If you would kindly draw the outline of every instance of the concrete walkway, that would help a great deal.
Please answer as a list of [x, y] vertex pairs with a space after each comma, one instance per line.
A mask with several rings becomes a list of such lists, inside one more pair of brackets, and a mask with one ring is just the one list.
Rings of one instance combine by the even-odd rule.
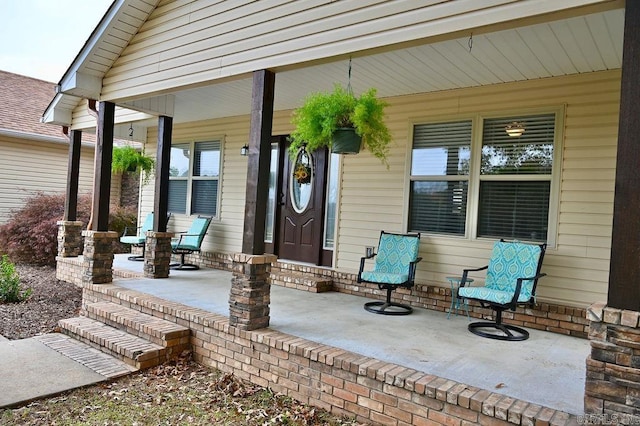
[[112, 357], [62, 334], [54, 333], [19, 340], [10, 340], [3, 338], [0, 342], [0, 408], [21, 405], [30, 401], [57, 394], [69, 390], [105, 381], [135, 371], [135, 369]]

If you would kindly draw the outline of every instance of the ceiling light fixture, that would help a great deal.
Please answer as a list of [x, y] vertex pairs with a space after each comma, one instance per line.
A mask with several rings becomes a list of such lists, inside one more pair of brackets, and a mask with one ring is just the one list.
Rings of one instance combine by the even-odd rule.
[[515, 121], [506, 126], [505, 129], [506, 133], [511, 137], [519, 137], [525, 132], [525, 128], [523, 124], [523, 123]]

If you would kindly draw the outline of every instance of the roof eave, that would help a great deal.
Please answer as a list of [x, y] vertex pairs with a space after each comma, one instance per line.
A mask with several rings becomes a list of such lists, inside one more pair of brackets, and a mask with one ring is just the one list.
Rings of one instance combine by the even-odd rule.
[[114, 1], [91, 34], [74, 60], [63, 76], [58, 84], [60, 92], [80, 97], [94, 99], [98, 99], [100, 95], [102, 83], [102, 77], [93, 75], [80, 71], [82, 67], [94, 48], [98, 44], [116, 15], [117, 15], [128, 0], [114, 0]]

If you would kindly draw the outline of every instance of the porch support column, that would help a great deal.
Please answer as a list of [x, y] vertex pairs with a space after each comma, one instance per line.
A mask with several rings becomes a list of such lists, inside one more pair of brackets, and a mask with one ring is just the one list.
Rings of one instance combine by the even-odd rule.
[[254, 71], [253, 78], [253, 83], [251, 117], [251, 125], [249, 139], [249, 145], [244, 227], [242, 253], [258, 255], [264, 253], [264, 238], [270, 167], [271, 139], [273, 116], [273, 107], [275, 80], [275, 74], [267, 70]]
[[99, 105], [97, 129], [97, 138], [95, 152], [94, 186], [93, 191], [92, 214], [92, 227], [89, 229], [100, 231], [108, 231], [110, 194], [111, 174], [111, 168], [113, 148], [114, 130], [114, 119], [115, 105], [110, 102], [100, 102]]
[[231, 291], [229, 302], [230, 308], [229, 325], [244, 330], [253, 330], [268, 327], [270, 319], [270, 285], [268, 281], [271, 263], [276, 262], [276, 257], [270, 254], [260, 255], [250, 255], [238, 253], [233, 256], [233, 272]]
[[81, 233], [85, 239], [82, 269], [82, 282], [89, 284], [102, 284], [112, 282], [113, 248], [113, 243], [118, 237], [118, 233], [113, 231], [96, 231], [86, 230]]
[[231, 293], [229, 298], [230, 312], [229, 325], [245, 330], [252, 330], [268, 327], [270, 318], [270, 285], [268, 281], [270, 266], [277, 258], [272, 255], [265, 255], [264, 238], [270, 162], [275, 74], [267, 70], [260, 70], [253, 73], [253, 84], [247, 179], [242, 253], [238, 253], [233, 256], [233, 273]]
[[608, 297], [607, 305], [614, 308], [640, 311], [640, 242], [640, 233], [637, 228], [640, 221], [640, 198], [637, 193], [640, 185], [640, 87], [637, 83], [640, 76], [640, 2], [634, 1], [626, 1], [621, 87], [621, 98], [619, 120], [614, 207]]
[[628, 0], [625, 4], [625, 18], [617, 158], [610, 268], [607, 304], [601, 303], [592, 305], [587, 311], [589, 322], [589, 338], [591, 342], [591, 353], [587, 359], [584, 410], [590, 416], [584, 419], [591, 424], [640, 424], [640, 281], [640, 233], [637, 226], [640, 221], [640, 199], [637, 192], [640, 185], [640, 88], [636, 83], [640, 75], [640, 2]]
[[58, 228], [58, 255], [62, 257], [78, 257], [82, 252], [82, 241], [81, 234], [83, 223], [77, 220], [77, 209], [79, 170], [82, 132], [78, 130], [72, 130], [69, 135], [69, 151], [67, 183], [64, 213], [63, 220], [57, 222]]
[[112, 282], [113, 243], [118, 237], [117, 232], [108, 232], [111, 173], [111, 165], [113, 146], [115, 104], [108, 102], [100, 102], [99, 106], [97, 128], [97, 138], [95, 152], [95, 159], [94, 182], [91, 221], [88, 229], [81, 234], [85, 237], [82, 280], [85, 283], [92, 283], [96, 284]]
[[145, 277], [152, 278], [165, 278], [169, 277], [169, 267], [171, 259], [171, 240], [173, 233], [152, 231], [146, 231], [144, 266], [143, 271]]
[[592, 417], [584, 418], [591, 424], [640, 424], [640, 355], [638, 351], [640, 336], [640, 312], [605, 307], [604, 303], [597, 303], [587, 309], [587, 316], [590, 321], [589, 336], [591, 343], [591, 352], [587, 359], [584, 412]]
[[156, 163], [155, 180], [154, 215], [153, 231], [147, 232], [145, 244], [144, 275], [150, 278], [169, 278], [169, 267], [171, 260], [171, 241], [172, 233], [167, 233], [168, 196], [169, 174], [170, 155], [172, 135], [172, 117], [160, 116], [158, 120], [158, 133]]

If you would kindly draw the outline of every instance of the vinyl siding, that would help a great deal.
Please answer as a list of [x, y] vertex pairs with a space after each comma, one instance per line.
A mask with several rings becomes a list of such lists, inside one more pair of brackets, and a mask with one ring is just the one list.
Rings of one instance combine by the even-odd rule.
[[[565, 107], [559, 197], [556, 205], [558, 221], [555, 247], [548, 249], [542, 270], [549, 275], [539, 282], [539, 299], [570, 305], [583, 306], [606, 299], [609, 263], [618, 118], [620, 71], [609, 71], [589, 74], [393, 98], [388, 99], [387, 122], [393, 135], [388, 169], [366, 151], [354, 156], [343, 156], [338, 224], [336, 269], [347, 272], [356, 272], [365, 246], [375, 246], [381, 229], [398, 232], [406, 231], [408, 197], [410, 136], [412, 123], [473, 116], [477, 114], [515, 114], [532, 109]], [[239, 155], [240, 147], [247, 142], [249, 131], [249, 116], [176, 125], [172, 141], [177, 142], [224, 137], [220, 217], [212, 223], [203, 249], [221, 252], [233, 252], [241, 250], [243, 225], [247, 158]], [[463, 268], [485, 266], [493, 241], [423, 234], [420, 255], [425, 259], [418, 266], [417, 283], [448, 286], [445, 276], [460, 274]], [[288, 134], [291, 130], [290, 111], [279, 111], [274, 114], [273, 135]], [[145, 213], [153, 209], [153, 189], [149, 185], [142, 194], [142, 208]], [[186, 230], [192, 219], [178, 215], [169, 224], [174, 231]], [[148, 133], [148, 147], [155, 147], [156, 129]]]
[[[401, 196], [408, 189], [408, 158], [406, 154], [410, 147], [410, 123], [451, 117], [502, 112], [509, 114], [532, 108], [565, 106], [564, 132], [556, 247], [548, 249], [543, 269], [549, 276], [539, 281], [539, 298], [571, 305], [585, 306], [593, 302], [606, 299], [608, 275], [618, 121], [619, 89], [619, 71], [613, 71], [581, 76], [556, 78], [520, 83], [512, 83], [481, 88], [466, 89], [391, 99], [392, 105], [388, 110], [388, 122], [396, 143], [393, 147], [388, 172], [369, 155], [345, 156], [339, 231], [337, 269], [356, 270], [365, 245], [377, 245], [378, 230], [405, 231], [408, 199]], [[418, 266], [417, 281], [446, 286], [445, 276], [459, 274], [464, 267], [485, 266], [492, 242], [460, 238], [423, 235], [420, 254], [425, 258]]]
[[[0, 167], [2, 174], [0, 178], [0, 225], [8, 221], [12, 210], [21, 208], [25, 199], [37, 192], [52, 193], [62, 193], [66, 192], [68, 159], [68, 143], [56, 143], [38, 142], [0, 137]], [[92, 187], [94, 154], [93, 148], [83, 147], [81, 152], [80, 161], [79, 192], [81, 193], [90, 191]]]
[[489, 3], [466, 0], [443, 2], [439, 0], [401, 0], [393, 1], [371, 0], [350, 1], [312, 0], [299, 1], [281, 0], [264, 0], [259, 2], [211, 1], [186, 1], [161, 1], [104, 77], [101, 95], [103, 99], [130, 99], [136, 96], [157, 93], [169, 88], [192, 86], [216, 79], [238, 76], [257, 70], [287, 66], [349, 54], [355, 52], [451, 34], [459, 31], [534, 17], [570, 8], [604, 2], [597, 0], [572, 0], [515, 2], [511, 0], [495, 0]]
[[[240, 149], [247, 142], [249, 131], [249, 117], [236, 117], [223, 120], [215, 120], [174, 125], [172, 139], [174, 143], [220, 139], [222, 143], [222, 159], [220, 183], [219, 189], [221, 193], [219, 208], [219, 216], [212, 221], [202, 246], [203, 251], [213, 251], [229, 253], [241, 251], [244, 220], [244, 206], [246, 179], [246, 168], [247, 158], [240, 156]], [[141, 190], [141, 218], [153, 209], [153, 197], [154, 193], [153, 180]], [[178, 232], [188, 230], [191, 224], [192, 217], [187, 215], [173, 214], [168, 227], [169, 231]], [[153, 128], [148, 131], [147, 144], [147, 149], [150, 154], [155, 156], [157, 145], [157, 128]]]

